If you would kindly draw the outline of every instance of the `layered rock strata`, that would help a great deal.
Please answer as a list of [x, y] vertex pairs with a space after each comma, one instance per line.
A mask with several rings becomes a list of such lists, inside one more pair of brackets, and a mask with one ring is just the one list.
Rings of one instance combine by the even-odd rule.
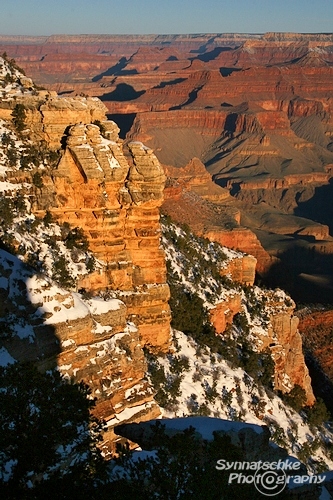
[[235, 271], [238, 272], [243, 281], [249, 284], [253, 284], [255, 276], [255, 272], [257, 272], [261, 275], [265, 275], [268, 271], [273, 263], [278, 261], [277, 259], [271, 256], [265, 251], [257, 237], [251, 230], [243, 227], [237, 227], [230, 230], [225, 230], [217, 228], [208, 229], [205, 233], [205, 236], [212, 241], [215, 241], [226, 247], [241, 251], [250, 255], [245, 255], [242, 263], [234, 263]]
[[118, 137], [118, 127], [112, 122], [104, 122], [105, 134], [109, 139], [102, 138], [98, 126], [78, 124], [70, 128], [67, 140], [67, 146], [58, 166], [49, 176], [44, 176], [44, 186], [38, 194], [34, 210], [36, 214], [42, 215], [47, 208], [59, 222], [67, 222], [73, 227], [77, 226], [83, 229], [88, 239], [92, 252], [101, 261], [102, 269], [80, 282], [78, 288], [85, 288], [91, 291], [106, 290], [121, 298], [128, 306], [129, 317], [137, 324], [143, 343], [159, 351], [167, 350], [169, 341], [169, 328], [170, 316], [168, 304], [169, 292], [166, 283], [166, 272], [163, 252], [160, 247], [159, 207], [162, 202], [165, 177], [162, 169], [152, 151], [137, 142], [130, 143], [126, 151]]
[[267, 292], [268, 300], [268, 305], [271, 310], [270, 319], [270, 325], [268, 329], [268, 335], [258, 335], [259, 342], [262, 350], [270, 348], [275, 364], [275, 378], [274, 383], [275, 389], [284, 392], [289, 392], [292, 387], [298, 385], [306, 391], [306, 404], [312, 405], [315, 401], [308, 369], [305, 363], [304, 356], [302, 349], [302, 339], [298, 327], [299, 321], [298, 317], [294, 315], [295, 303], [289, 299], [285, 297], [284, 292]]
[[159, 408], [153, 399], [153, 391], [144, 377], [147, 369], [138, 328], [128, 321], [128, 311], [124, 303], [118, 299], [104, 300], [100, 298], [83, 299], [81, 295], [63, 289], [42, 276], [37, 276], [33, 270], [5, 251], [0, 250], [0, 285], [2, 329], [8, 336], [2, 335], [1, 344], [1, 358], [11, 363], [15, 361], [33, 361], [43, 370], [58, 368], [64, 377], [87, 383], [91, 390], [91, 396], [96, 398], [95, 415], [106, 421], [107, 430], [104, 434], [102, 447], [105, 454], [114, 449], [116, 437], [112, 428], [120, 422], [149, 419], [160, 414]]
[[105, 115], [106, 109], [103, 103], [99, 99], [91, 97], [59, 98], [56, 92], [42, 91], [34, 91], [34, 95], [16, 95], [10, 96], [6, 99], [1, 100], [0, 105], [0, 118], [7, 120], [12, 119], [12, 111], [17, 104], [23, 105], [25, 110], [25, 122], [29, 132], [29, 138], [34, 141], [45, 141], [50, 148], [59, 149], [69, 127], [78, 123], [86, 123], [88, 124], [105, 120]]
[[[255, 328], [253, 332], [253, 340], [255, 347], [258, 352], [269, 350], [274, 361], [274, 389], [287, 394], [296, 384], [304, 389], [306, 394], [306, 404], [312, 405], [315, 401], [308, 369], [306, 365], [302, 348], [302, 338], [298, 329], [299, 319], [294, 313], [295, 303], [285, 296], [284, 292], [278, 291], [267, 291], [265, 295], [267, 302], [265, 310], [268, 314], [268, 324], [265, 329]], [[217, 332], [223, 336], [228, 326], [232, 324], [234, 316], [243, 311], [242, 294], [237, 292], [227, 296], [225, 300], [210, 310], [210, 319]]]

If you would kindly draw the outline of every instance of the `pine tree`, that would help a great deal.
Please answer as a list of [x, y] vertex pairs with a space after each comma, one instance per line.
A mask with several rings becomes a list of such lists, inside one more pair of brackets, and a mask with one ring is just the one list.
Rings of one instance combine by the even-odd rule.
[[27, 498], [46, 498], [54, 485], [57, 492], [57, 498], [75, 498], [75, 493], [83, 492], [80, 498], [86, 498], [85, 493], [92, 489], [96, 475], [102, 477], [103, 461], [96, 445], [99, 438], [102, 426], [101, 422], [91, 416], [90, 411], [94, 404], [94, 400], [88, 398], [90, 391], [87, 385], [66, 382], [57, 371], [50, 373], [42, 374], [31, 364], [15, 364], [0, 369], [0, 497], [8, 499]]

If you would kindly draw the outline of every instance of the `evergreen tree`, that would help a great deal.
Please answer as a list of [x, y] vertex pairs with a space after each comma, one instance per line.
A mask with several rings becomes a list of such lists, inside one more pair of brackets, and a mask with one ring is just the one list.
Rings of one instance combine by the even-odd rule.
[[79, 498], [74, 495], [80, 492], [80, 498], [88, 498], [93, 490], [96, 476], [102, 477], [103, 461], [96, 445], [100, 436], [101, 422], [91, 416], [90, 411], [94, 404], [94, 400], [88, 398], [90, 391], [85, 383], [75, 384], [66, 382], [58, 372], [42, 374], [31, 364], [16, 364], [0, 369], [0, 497], [8, 499], [29, 498], [46, 498], [55, 487], [58, 498]]
[[17, 132], [22, 132], [26, 127], [25, 118], [26, 120], [26, 112], [25, 107], [24, 105], [19, 103], [20, 104], [16, 104], [14, 108], [12, 113], [13, 123]]

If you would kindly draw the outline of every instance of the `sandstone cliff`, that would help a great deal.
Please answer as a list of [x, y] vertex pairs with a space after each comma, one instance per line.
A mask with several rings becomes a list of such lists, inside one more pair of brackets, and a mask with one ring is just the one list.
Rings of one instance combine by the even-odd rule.
[[315, 401], [308, 369], [305, 363], [304, 356], [302, 349], [302, 339], [298, 329], [299, 319], [294, 313], [295, 307], [295, 303], [286, 297], [284, 293], [279, 290], [274, 293], [267, 292], [268, 300], [268, 307], [271, 311], [270, 318], [271, 325], [268, 329], [268, 336], [264, 335], [259, 337], [262, 349], [270, 347], [275, 364], [275, 387], [283, 392], [289, 392], [291, 385], [298, 385], [305, 389], [308, 405], [312, 405]]
[[[0, 45], [23, 66], [30, 76], [37, 76], [38, 83], [45, 84], [49, 90], [61, 90], [65, 94], [99, 96], [103, 101], [99, 112], [88, 101], [79, 97], [73, 111], [74, 100], [61, 98], [62, 110], [56, 123], [52, 117], [53, 108], [61, 105], [53, 94], [49, 94], [47, 98], [35, 95], [40, 111], [32, 116], [29, 109], [29, 124], [37, 136], [55, 144], [64, 134], [64, 124], [85, 123], [105, 119], [100, 116], [107, 109], [122, 126], [122, 136], [135, 141], [139, 140], [151, 147], [164, 165], [184, 167], [196, 156], [204, 163], [216, 182], [243, 203], [237, 206], [238, 218], [247, 219], [247, 226], [258, 235], [261, 244], [272, 256], [254, 246], [259, 268], [266, 270], [274, 260], [275, 250], [271, 251], [271, 235], [292, 236], [296, 247], [301, 236], [305, 240], [330, 240], [328, 217], [306, 207], [312, 191], [316, 206], [316, 193], [330, 184], [332, 159], [332, 107], [331, 89], [333, 56], [331, 34], [268, 33], [263, 35], [230, 34], [141, 36], [97, 35], [37, 37], [0, 37]], [[12, 104], [20, 100], [14, 92], [8, 96], [1, 116], [9, 116]], [[270, 215], [263, 225], [261, 218], [263, 201], [268, 203], [265, 208]], [[279, 201], [274, 194], [278, 188], [280, 195]], [[94, 108], [95, 117], [88, 116]], [[78, 106], [88, 106], [79, 112]], [[296, 213], [301, 219], [291, 219]], [[215, 193], [211, 186], [206, 189]]]
[[[144, 344], [163, 350], [167, 349], [169, 335], [168, 288], [165, 283], [165, 265], [163, 253], [159, 246], [159, 207], [162, 202], [164, 181], [164, 174], [155, 156], [140, 143], [130, 143], [126, 152], [117, 136], [118, 127], [113, 123], [105, 122], [106, 134], [111, 139], [104, 139], [100, 136], [99, 127], [92, 125], [75, 125], [70, 129], [67, 141], [67, 147], [56, 170], [48, 176], [44, 176], [44, 186], [38, 194], [34, 208], [34, 213], [42, 215], [47, 208], [59, 222], [68, 222], [72, 227], [79, 226], [84, 230], [88, 238], [91, 250], [102, 263], [103, 270], [96, 273], [79, 283], [79, 287], [95, 291], [108, 290], [120, 296], [128, 305], [130, 317], [135, 318]], [[155, 324], [160, 324], [157, 330]]]
[[[295, 305], [282, 291], [267, 291], [265, 295], [266, 305], [262, 308], [261, 315], [267, 314], [268, 323], [263, 329], [254, 323], [252, 333], [252, 340], [258, 352], [269, 350], [274, 361], [274, 388], [284, 393], [288, 393], [297, 384], [306, 391], [306, 405], [312, 405], [315, 401], [311, 380], [302, 349], [302, 338], [298, 329], [299, 319], [294, 313]], [[217, 330], [223, 337], [227, 329], [232, 323], [236, 314], [243, 312], [247, 306], [241, 293], [234, 292], [226, 297], [224, 301], [218, 302], [210, 311], [211, 322]], [[261, 300], [258, 295], [257, 301]]]
[[[172, 360], [179, 346], [170, 344], [169, 288], [167, 284], [165, 256], [161, 247], [159, 211], [162, 204], [165, 174], [153, 151], [138, 141], [121, 142], [117, 125], [105, 119], [105, 108], [99, 100], [88, 98], [58, 98], [55, 94], [30, 90], [28, 95], [10, 95], [0, 103], [0, 116], [8, 119], [17, 103], [25, 105], [27, 127], [22, 135], [42, 145], [46, 143], [51, 149], [63, 148], [58, 163], [51, 166], [46, 162], [33, 166], [15, 164], [11, 169], [1, 163], [1, 190], [6, 199], [12, 197], [19, 206], [18, 191], [29, 204], [29, 215], [44, 219], [43, 245], [63, 245], [62, 239], [52, 239], [45, 229], [50, 218], [59, 224], [58, 231], [66, 221], [69, 227], [82, 229], [97, 260], [95, 272], [79, 274], [76, 285], [77, 292], [65, 290], [47, 278], [41, 276], [39, 265], [46, 256], [36, 255], [38, 274], [5, 252], [0, 252], [0, 316], [5, 333], [0, 350], [1, 362], [32, 359], [43, 369], [57, 368], [66, 378], [88, 382], [96, 401], [95, 414], [106, 421], [107, 427], [102, 445], [106, 455], [114, 448], [115, 436], [114, 427], [120, 423], [157, 418], [161, 411], [154, 398], [155, 391], [146, 377], [147, 367], [142, 348], [146, 345], [152, 353], [169, 353], [163, 360]], [[227, 191], [214, 183], [200, 160], [194, 159], [183, 169], [167, 168], [168, 182], [164, 194], [168, 193], [164, 207], [185, 213], [199, 234], [219, 241], [222, 233], [229, 234], [233, 242], [229, 246], [245, 247], [246, 235], [251, 242], [250, 249], [257, 247], [261, 259], [268, 258], [250, 231], [239, 228], [240, 212]], [[293, 305], [283, 293], [257, 292], [255, 298], [268, 304], [251, 319], [249, 339], [258, 351], [269, 348], [275, 361], [274, 388], [287, 392], [297, 383], [306, 390], [308, 404], [312, 404], [314, 399], [302, 352]], [[189, 268], [191, 276], [205, 281], [220, 290], [220, 296], [210, 309], [210, 318], [222, 336], [238, 313], [249, 313], [251, 304], [246, 294], [255, 281], [256, 257], [225, 250], [228, 255], [219, 273], [212, 272], [206, 260], [206, 274], [198, 277], [196, 262]], [[264, 112], [258, 117], [241, 114], [236, 119], [236, 130], [270, 128], [269, 113]], [[214, 125], [224, 123], [227, 115], [207, 112], [208, 135], [213, 133]], [[15, 251], [24, 246], [23, 241], [18, 237], [12, 241]], [[254, 410], [255, 418], [264, 419], [262, 406]], [[2, 139], [8, 140], [7, 131], [1, 121]], [[206, 300], [211, 294], [206, 287], [201, 296]], [[220, 77], [214, 74], [210, 82], [215, 85]], [[136, 57], [144, 65], [144, 51]], [[196, 364], [197, 354], [191, 354], [191, 364]], [[269, 313], [267, 321], [259, 316], [262, 312]], [[16, 229], [25, 225], [25, 221], [18, 220]], [[30, 82], [22, 80], [21, 85], [30, 88]], [[214, 248], [213, 244], [206, 240], [206, 248]], [[273, 412], [273, 405], [267, 401], [269, 412]], [[82, 268], [86, 266], [83, 260], [76, 263]], [[263, 139], [264, 146], [269, 146], [269, 139]], [[237, 282], [230, 291], [230, 280]], [[15, 145], [19, 151], [22, 146], [18, 140]], [[34, 182], [36, 174], [40, 175], [40, 182]], [[253, 410], [251, 401], [247, 410]], [[26, 226], [33, 227], [31, 220]]]
[[[182, 228], [167, 219], [162, 223], [163, 235], [162, 241], [168, 263], [168, 278], [175, 295], [172, 302], [173, 320], [172, 326], [180, 331], [183, 322], [175, 303], [183, 298], [186, 304], [186, 293], [202, 299], [208, 312], [210, 320], [221, 340], [224, 356], [229, 359], [231, 349], [235, 350], [231, 358], [235, 362], [248, 343], [256, 354], [269, 352], [274, 362], [274, 373], [271, 381], [275, 390], [288, 393], [296, 384], [305, 389], [307, 404], [312, 405], [315, 400], [311, 385], [311, 381], [302, 350], [302, 342], [298, 327], [298, 318], [294, 315], [295, 303], [283, 290], [265, 290], [253, 285], [254, 272], [256, 262], [255, 258], [213, 243], [204, 238], [197, 236], [186, 227]], [[191, 325], [191, 313], [200, 321], [196, 311], [192, 310], [188, 303], [189, 317], [187, 311], [183, 313], [187, 318], [186, 331], [193, 331], [193, 336], [196, 340], [198, 333], [195, 325]], [[198, 338], [200, 343], [203, 336], [202, 332]], [[218, 276], [223, 276], [222, 281]]]
[[[46, 142], [49, 148], [59, 148], [64, 136], [66, 144], [57, 165], [47, 165], [20, 170], [17, 165], [1, 167], [1, 192], [8, 199], [15, 198], [17, 191], [28, 203], [30, 217], [36, 216], [40, 220], [47, 212], [62, 228], [65, 221], [69, 227], [83, 230], [97, 261], [96, 271], [78, 274], [76, 288], [80, 293], [66, 291], [51, 281], [26, 268], [19, 260], [2, 252], [0, 268], [1, 315], [9, 334], [3, 340], [1, 353], [11, 360], [35, 360], [44, 369], [57, 367], [65, 377], [88, 383], [96, 400], [95, 414], [107, 422], [103, 446], [105, 452], [114, 447], [113, 427], [120, 422], [156, 417], [161, 413], [153, 398], [154, 392], [145, 378], [147, 368], [142, 348], [147, 345], [152, 351], [160, 352], [169, 350], [170, 334], [169, 288], [166, 282], [166, 269], [163, 251], [160, 247], [159, 208], [162, 202], [165, 175], [153, 152], [138, 142], [129, 143], [126, 149], [118, 136], [119, 130], [115, 123], [105, 121], [105, 109], [100, 101], [93, 99], [62, 99], [42, 93], [37, 95], [20, 95], [0, 109], [6, 115], [18, 102], [24, 104], [29, 140]], [[15, 249], [19, 248], [21, 239], [13, 228]], [[37, 172], [42, 180], [37, 187], [32, 180]], [[99, 126], [91, 123], [102, 119], [103, 138]], [[9, 133], [1, 121], [1, 133]], [[62, 245], [55, 237], [51, 245]], [[16, 146], [21, 154], [22, 143], [17, 142]], [[77, 266], [85, 266], [84, 261]]]
[[263, 248], [254, 233], [243, 227], [239, 227], [240, 219], [240, 213], [237, 206], [233, 201], [227, 190], [216, 185], [200, 160], [194, 157], [184, 168], [166, 167], [166, 173], [169, 178], [164, 192], [163, 211], [179, 222], [188, 224], [196, 233], [231, 249], [240, 250], [249, 255], [244, 255], [240, 258], [231, 259], [225, 274], [229, 273], [234, 281], [249, 284], [254, 284], [256, 270], [262, 275], [268, 270], [273, 260]]

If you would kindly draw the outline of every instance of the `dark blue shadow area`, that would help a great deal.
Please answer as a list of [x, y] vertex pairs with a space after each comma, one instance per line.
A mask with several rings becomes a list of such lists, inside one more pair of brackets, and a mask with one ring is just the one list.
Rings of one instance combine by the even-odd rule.
[[116, 86], [116, 89], [109, 93], [103, 94], [100, 98], [101, 101], [116, 101], [121, 102], [134, 100], [145, 93], [145, 91], [136, 91], [132, 86], [125, 83], [121, 83]]

